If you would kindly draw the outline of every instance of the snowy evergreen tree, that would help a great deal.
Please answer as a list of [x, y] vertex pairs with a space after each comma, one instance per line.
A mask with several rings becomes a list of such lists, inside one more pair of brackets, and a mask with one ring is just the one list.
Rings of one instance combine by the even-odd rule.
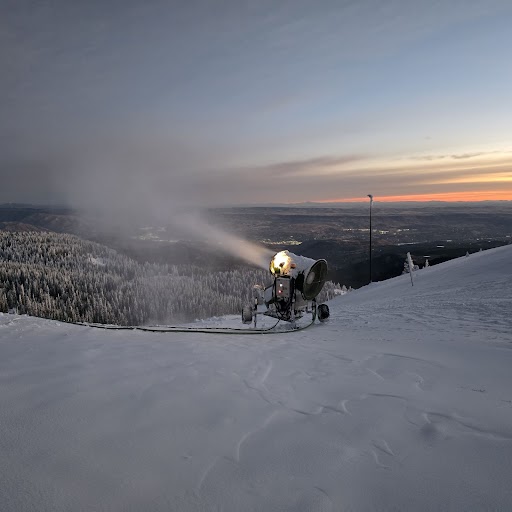
[[414, 263], [411, 256], [410, 255], [408, 252], [405, 260], [404, 263], [404, 268], [402, 272], [402, 275], [410, 273], [410, 267], [411, 269], [410, 261], [412, 264], [412, 271], [414, 271], [419, 270], [419, 266], [415, 264]]
[[414, 264], [411, 254], [408, 251], [404, 265], [404, 269], [402, 273], [402, 275], [407, 273], [410, 274], [411, 281], [411, 285], [414, 285], [413, 278], [413, 272], [419, 269], [418, 265]]

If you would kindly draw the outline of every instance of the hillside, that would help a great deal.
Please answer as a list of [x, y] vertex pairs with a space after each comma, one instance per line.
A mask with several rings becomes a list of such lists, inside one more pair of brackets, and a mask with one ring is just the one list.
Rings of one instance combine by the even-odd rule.
[[0, 231], [0, 313], [15, 309], [17, 313], [70, 322], [95, 322], [108, 324], [139, 325], [146, 323], [164, 323], [189, 320], [238, 311], [253, 297], [250, 283], [266, 282], [269, 272], [250, 268], [238, 268], [225, 272], [210, 270], [204, 262], [202, 267], [190, 265], [175, 266], [151, 264], [141, 264], [105, 246], [70, 235], [50, 232], [22, 232], [8, 233]]
[[[0, 473], [0, 509], [52, 511], [80, 510], [281, 511], [400, 510], [512, 510], [512, 334], [512, 246], [504, 246], [417, 271], [413, 288], [407, 275], [371, 285], [331, 301], [330, 322], [300, 332], [258, 336], [103, 331], [24, 316], [0, 315], [0, 442], [2, 457]], [[215, 324], [232, 324], [234, 317], [215, 320]]]

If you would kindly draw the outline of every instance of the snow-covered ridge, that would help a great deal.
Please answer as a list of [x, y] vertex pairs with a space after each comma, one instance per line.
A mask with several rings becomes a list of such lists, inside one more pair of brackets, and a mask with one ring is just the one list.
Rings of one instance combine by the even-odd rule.
[[415, 272], [414, 287], [407, 275], [371, 285], [332, 300], [330, 322], [299, 333], [256, 337], [172, 333], [112, 332], [7, 314], [0, 316], [0, 442], [2, 457], [0, 468], [0, 510], [138, 510], [223, 511], [292, 510], [296, 511], [381, 510], [512, 510], [511, 466], [512, 452], [512, 342], [510, 313], [512, 309], [512, 246], [504, 246]]
[[[411, 286], [409, 275], [402, 275], [384, 282], [372, 284], [355, 291], [346, 298], [351, 307], [362, 306], [369, 308], [381, 307], [388, 312], [401, 307], [404, 313], [417, 315], [418, 319], [438, 318], [437, 325], [448, 315], [461, 322], [465, 321], [482, 327], [491, 322], [494, 328], [502, 329], [504, 333], [511, 332], [512, 292], [512, 245], [501, 247], [471, 254], [467, 257], [457, 258], [441, 264], [414, 271], [414, 286]], [[344, 297], [335, 300], [344, 301]]]

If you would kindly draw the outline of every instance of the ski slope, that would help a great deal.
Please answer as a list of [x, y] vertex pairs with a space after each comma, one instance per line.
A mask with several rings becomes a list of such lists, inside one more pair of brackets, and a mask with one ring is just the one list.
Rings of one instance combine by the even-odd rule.
[[[257, 336], [107, 331], [22, 316], [0, 315], [0, 510], [5, 511], [274, 511], [413, 511], [512, 510], [512, 246], [504, 246], [416, 272], [413, 288], [408, 275], [371, 285], [331, 301], [330, 322], [300, 332]], [[232, 325], [233, 319], [217, 319], [214, 324]]]

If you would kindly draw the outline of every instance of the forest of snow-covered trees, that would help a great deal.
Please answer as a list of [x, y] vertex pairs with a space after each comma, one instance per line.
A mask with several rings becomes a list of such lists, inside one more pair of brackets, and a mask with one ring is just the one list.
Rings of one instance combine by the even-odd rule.
[[[65, 321], [78, 321], [125, 325], [138, 325], [150, 323], [166, 323], [236, 313], [251, 300], [253, 284], [270, 285], [270, 273], [260, 269], [242, 268], [222, 272], [190, 265], [174, 265], [141, 264], [104, 246], [71, 235], [46, 232], [26, 232], [14, 233], [0, 232], [0, 312], [16, 309], [18, 313]], [[328, 281], [320, 298], [323, 302], [335, 295], [338, 287]]]

